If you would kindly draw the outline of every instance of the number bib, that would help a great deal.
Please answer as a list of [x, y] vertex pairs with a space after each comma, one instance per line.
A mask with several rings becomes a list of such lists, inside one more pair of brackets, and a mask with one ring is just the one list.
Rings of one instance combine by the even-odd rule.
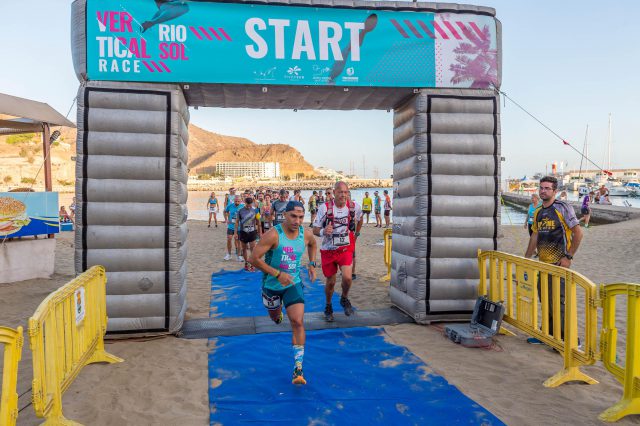
[[269, 223], [265, 222], [263, 224], [263, 230], [266, 230], [271, 228], [271, 225]]
[[255, 229], [256, 229], [254, 225], [247, 225], [243, 227], [243, 231], [248, 233], [251, 232], [255, 231]]
[[284, 214], [282, 213], [277, 213], [276, 216], [276, 221], [281, 222], [285, 221], [284, 220]]
[[268, 297], [263, 291], [262, 296], [263, 305], [269, 310], [275, 310], [281, 307], [281, 297], [279, 296], [274, 296]]
[[346, 234], [333, 234], [332, 237], [332, 244], [337, 247], [339, 247], [346, 246], [350, 244], [350, 237], [349, 233], [344, 233]]

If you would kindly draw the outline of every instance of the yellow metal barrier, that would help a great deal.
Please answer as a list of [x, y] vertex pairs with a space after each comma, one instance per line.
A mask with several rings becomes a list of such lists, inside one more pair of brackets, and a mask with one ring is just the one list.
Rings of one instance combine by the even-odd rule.
[[[603, 421], [613, 422], [627, 415], [640, 413], [640, 285], [628, 283], [603, 284], [600, 291], [601, 298], [603, 302], [603, 321], [601, 333], [601, 349], [603, 362], [607, 370], [613, 374], [615, 378], [623, 384], [623, 397], [618, 403], [603, 412], [599, 417]], [[616, 296], [627, 296], [627, 329], [625, 359], [625, 366], [617, 365], [617, 339], [618, 331], [615, 324], [616, 312]]]
[[64, 418], [62, 412], [62, 394], [70, 385], [85, 365], [98, 362], [116, 363], [123, 360], [105, 352], [103, 338], [107, 327], [106, 304], [106, 276], [103, 266], [94, 266], [50, 295], [43, 301], [29, 320], [29, 332], [31, 349], [33, 354], [33, 377], [32, 392], [33, 406], [38, 417], [46, 417], [44, 424], [49, 425], [78, 424]]
[[380, 282], [386, 282], [390, 281], [391, 277], [391, 266], [392, 232], [391, 228], [384, 231], [384, 262], [387, 267], [387, 274], [379, 279]]
[[16, 330], [6, 327], [0, 327], [0, 343], [4, 344], [4, 356], [0, 405], [0, 425], [12, 426], [16, 424], [18, 413], [18, 395], [16, 391], [18, 370], [18, 365], [21, 358], [23, 342], [23, 330], [20, 326]]
[[[594, 364], [598, 357], [596, 337], [597, 331], [597, 286], [581, 274], [565, 268], [497, 251], [478, 251], [480, 281], [478, 291], [480, 295], [487, 295], [493, 301], [505, 301], [504, 321], [547, 344], [561, 353], [564, 361], [564, 369], [544, 382], [545, 387], [555, 387], [570, 381], [582, 381], [592, 385], [598, 382], [579, 370], [580, 366]], [[583, 289], [585, 296], [584, 316], [585, 332], [581, 347], [578, 343], [578, 327], [577, 288]], [[565, 284], [564, 336], [562, 335], [561, 290], [561, 279]], [[540, 286], [540, 300], [538, 293], [538, 283], [548, 283]], [[551, 297], [551, 310], [548, 303]]]

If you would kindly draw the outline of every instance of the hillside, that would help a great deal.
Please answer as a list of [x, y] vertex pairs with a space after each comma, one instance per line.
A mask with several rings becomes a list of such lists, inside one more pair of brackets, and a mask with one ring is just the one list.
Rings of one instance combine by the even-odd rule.
[[[227, 161], [253, 161], [280, 162], [281, 175], [293, 176], [300, 173], [310, 176], [314, 174], [314, 169], [296, 149], [284, 144], [259, 145], [245, 138], [223, 135], [211, 132], [192, 124], [189, 127], [189, 142], [188, 146], [190, 174], [196, 174], [196, 169], [214, 166], [216, 162]], [[35, 176], [42, 161], [42, 143], [40, 134], [30, 135], [0, 136], [0, 183], [11, 187], [30, 184], [29, 179]], [[73, 186], [75, 178], [75, 163], [73, 158], [76, 154], [75, 144], [76, 138], [76, 129], [61, 129], [62, 133], [61, 137], [53, 146], [51, 155], [54, 186]], [[41, 171], [36, 185], [42, 185], [43, 172]]]

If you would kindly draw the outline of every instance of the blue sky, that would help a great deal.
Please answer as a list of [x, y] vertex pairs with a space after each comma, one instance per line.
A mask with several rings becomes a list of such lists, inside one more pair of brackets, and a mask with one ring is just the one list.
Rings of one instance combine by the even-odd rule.
[[[503, 75], [502, 90], [581, 150], [586, 126], [590, 125], [590, 155], [596, 163], [603, 164], [605, 150], [608, 114], [613, 116], [612, 168], [640, 167], [640, 84], [640, 37], [637, 20], [640, 15], [640, 1], [528, 1], [484, 0], [471, 3], [495, 7], [503, 29]], [[392, 173], [392, 114], [385, 111], [291, 111], [199, 108], [191, 111], [192, 123], [218, 133], [246, 137], [258, 143], [287, 143], [298, 149], [315, 166], [322, 165], [346, 171], [353, 165], [356, 173], [362, 174], [364, 156], [367, 176], [372, 176], [376, 166], [382, 178]], [[0, 37], [3, 47], [3, 60], [0, 69], [0, 92], [46, 102], [64, 114], [68, 112], [79, 85], [72, 68], [70, 48], [70, 2], [65, 0], [22, 0], [0, 5], [3, 24], [0, 28]], [[579, 156], [507, 100], [502, 106], [501, 127], [502, 132], [503, 178], [514, 177], [545, 170], [554, 161], [568, 163], [569, 168], [579, 167]], [[69, 117], [75, 122], [75, 108]]]

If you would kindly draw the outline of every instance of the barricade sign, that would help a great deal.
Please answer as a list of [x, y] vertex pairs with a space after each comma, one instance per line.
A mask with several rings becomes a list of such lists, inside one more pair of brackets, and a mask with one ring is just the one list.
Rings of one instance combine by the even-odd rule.
[[387, 274], [383, 276], [378, 280], [381, 282], [386, 282], [390, 281], [391, 277], [391, 261], [392, 239], [392, 230], [387, 228], [384, 232], [384, 262], [387, 269]]
[[[580, 274], [565, 268], [497, 251], [479, 251], [478, 256], [480, 280], [478, 290], [479, 295], [487, 295], [489, 299], [496, 302], [503, 301], [505, 306], [505, 312], [503, 320], [555, 349], [563, 356], [564, 368], [555, 375], [544, 382], [545, 387], [555, 387], [570, 381], [582, 381], [589, 384], [594, 384], [598, 382], [580, 371], [579, 366], [594, 364], [598, 357], [596, 337], [597, 303], [597, 286]], [[577, 302], [579, 297], [578, 290], [582, 291], [579, 299], [584, 300], [584, 330], [580, 340], [578, 334], [578, 315]]]
[[18, 413], [18, 395], [16, 390], [18, 370], [18, 365], [21, 358], [23, 342], [23, 330], [20, 326], [16, 330], [6, 327], [0, 327], [0, 341], [4, 346], [4, 357], [2, 373], [2, 382], [0, 404], [0, 425], [12, 426], [16, 424]]
[[[600, 291], [603, 308], [603, 320], [601, 334], [601, 350], [603, 363], [608, 371], [619, 381], [623, 384], [623, 397], [618, 403], [606, 410], [599, 416], [600, 420], [611, 422], [631, 414], [640, 414], [640, 300], [640, 285], [628, 283], [603, 284]], [[617, 347], [618, 331], [615, 324], [616, 314], [616, 296], [627, 296], [626, 347], [623, 366], [618, 364]]]
[[33, 406], [38, 417], [46, 417], [46, 424], [72, 424], [62, 415], [62, 394], [70, 385], [85, 365], [98, 362], [110, 363], [121, 362], [123, 360], [104, 351], [104, 337], [107, 325], [106, 306], [106, 275], [103, 266], [94, 266], [70, 282], [51, 294], [43, 301], [29, 320], [29, 332], [31, 348], [33, 355], [33, 377], [32, 392]]

